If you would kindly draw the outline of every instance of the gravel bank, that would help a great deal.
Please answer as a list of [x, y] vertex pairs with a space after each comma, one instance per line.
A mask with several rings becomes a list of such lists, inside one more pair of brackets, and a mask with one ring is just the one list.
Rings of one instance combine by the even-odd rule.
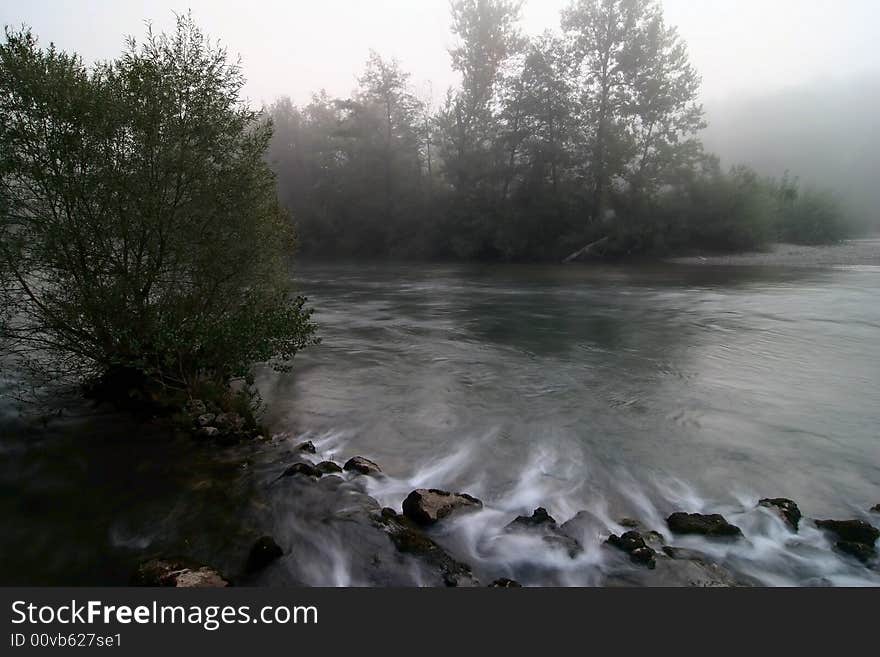
[[689, 256], [670, 259], [672, 263], [693, 265], [756, 266], [823, 267], [847, 267], [880, 266], [880, 237], [845, 241], [839, 244], [827, 246], [810, 246], [787, 244], [775, 244], [767, 251], [763, 252], [723, 255]]

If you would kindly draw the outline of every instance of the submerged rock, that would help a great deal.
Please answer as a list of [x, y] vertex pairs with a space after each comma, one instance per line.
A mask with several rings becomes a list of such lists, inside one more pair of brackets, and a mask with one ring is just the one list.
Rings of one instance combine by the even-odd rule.
[[714, 537], [739, 537], [743, 535], [739, 527], [731, 524], [720, 514], [706, 514], [677, 512], [670, 515], [667, 519], [667, 524], [671, 531], [680, 534], [693, 534]]
[[491, 588], [520, 588], [522, 585], [516, 581], [508, 578], [500, 578], [493, 581], [489, 586]]
[[665, 544], [665, 538], [660, 532], [653, 530], [649, 530], [641, 521], [630, 518], [623, 518], [618, 520], [618, 524], [627, 529], [635, 531], [639, 534], [645, 543], [656, 550], [662, 549]]
[[815, 520], [816, 526], [832, 533], [842, 541], [858, 543], [873, 546], [880, 535], [880, 530], [865, 521], [855, 519], [842, 521], [834, 520]]
[[316, 454], [316, 448], [312, 441], [307, 441], [300, 444], [296, 447], [296, 450], [312, 454]]
[[863, 563], [867, 564], [873, 560], [877, 555], [876, 548], [872, 545], [859, 542], [849, 541], [839, 541], [834, 545], [839, 551], [854, 557]]
[[396, 548], [402, 553], [414, 556], [439, 572], [445, 585], [451, 587], [479, 586], [479, 582], [474, 576], [469, 566], [455, 559], [423, 532], [421, 528], [414, 522], [405, 516], [397, 514], [393, 509], [385, 508], [376, 517], [377, 522], [384, 527]]
[[453, 493], [437, 489], [418, 489], [411, 492], [404, 501], [402, 506], [403, 515], [419, 525], [432, 525], [456, 512], [479, 510], [483, 506], [481, 501], [465, 493]]
[[607, 533], [606, 523], [589, 510], [582, 510], [559, 527], [560, 532], [574, 539], [583, 544], [599, 539]]
[[761, 584], [756, 581], [737, 574], [698, 551], [670, 546], [666, 546], [655, 554], [655, 569], [640, 568], [611, 572], [602, 583], [607, 586], [689, 587], [747, 587]]
[[505, 532], [524, 533], [540, 536], [549, 547], [565, 550], [572, 559], [584, 551], [581, 543], [575, 538], [561, 529], [554, 518], [542, 507], [537, 507], [530, 516], [519, 516], [505, 527]]
[[207, 566], [201, 566], [179, 559], [151, 559], [140, 564], [132, 577], [132, 585], [139, 586], [194, 588], [207, 588], [226, 587], [230, 584], [215, 570]]
[[655, 554], [655, 550], [648, 546], [643, 537], [638, 531], [630, 530], [619, 536], [612, 534], [606, 542], [612, 546], [628, 554], [633, 562], [646, 566], [652, 569], [656, 567]]
[[343, 469], [346, 471], [353, 471], [363, 475], [372, 476], [378, 476], [382, 474], [381, 468], [374, 462], [362, 456], [355, 456], [346, 462]]
[[798, 528], [799, 522], [802, 517], [801, 511], [795, 502], [786, 498], [764, 498], [759, 501], [759, 506], [774, 509], [778, 514], [789, 526], [793, 531], [797, 532]]
[[342, 467], [334, 462], [330, 461], [323, 461], [318, 463], [315, 467], [323, 473], [328, 474], [339, 473], [343, 471]]
[[323, 472], [311, 464], [303, 462], [297, 462], [287, 467], [279, 478], [288, 477], [295, 475], [303, 475], [318, 478], [323, 477]]
[[256, 541], [252, 547], [249, 553], [245, 568], [246, 572], [250, 573], [254, 573], [265, 568], [274, 561], [283, 555], [283, 550], [277, 544], [271, 536], [263, 536]]

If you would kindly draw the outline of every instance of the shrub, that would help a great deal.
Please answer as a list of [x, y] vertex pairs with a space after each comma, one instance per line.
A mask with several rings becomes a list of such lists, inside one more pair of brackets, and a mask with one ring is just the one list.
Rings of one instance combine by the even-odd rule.
[[186, 15], [171, 35], [149, 33], [141, 45], [130, 39], [122, 57], [86, 68], [79, 57], [49, 47], [43, 50], [29, 31], [8, 32], [0, 50], [0, 292], [0, 304], [7, 313], [3, 344], [19, 359], [50, 379], [92, 381], [110, 374], [133, 380], [139, 376], [157, 391], [186, 393], [205, 380], [225, 385], [234, 377], [245, 376], [257, 360], [285, 368], [298, 350], [316, 341], [305, 299], [293, 295], [289, 286], [288, 255], [295, 244], [289, 221], [277, 203], [274, 178], [263, 159], [272, 126], [239, 100], [243, 80], [238, 65], [229, 62], [225, 51], [208, 41]]

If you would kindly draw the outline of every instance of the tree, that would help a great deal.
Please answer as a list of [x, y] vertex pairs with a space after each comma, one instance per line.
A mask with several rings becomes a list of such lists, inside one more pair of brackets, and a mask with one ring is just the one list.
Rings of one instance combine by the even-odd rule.
[[698, 141], [691, 139], [703, 126], [702, 109], [696, 102], [700, 80], [688, 61], [686, 49], [675, 30], [664, 26], [661, 9], [655, 0], [576, 0], [563, 16], [563, 26], [571, 41], [581, 68], [579, 98], [585, 134], [584, 169], [590, 192], [589, 220], [604, 220], [610, 194], [618, 183], [638, 192], [654, 191], [672, 169], [689, 165], [699, 156]]
[[501, 191], [500, 176], [504, 153], [499, 140], [500, 125], [497, 114], [497, 97], [505, 63], [521, 48], [522, 40], [516, 27], [522, 2], [511, 0], [458, 0], [452, 3], [452, 28], [459, 41], [450, 51], [453, 68], [462, 75], [461, 90], [450, 92], [438, 118], [441, 157], [446, 178], [454, 192], [455, 206], [450, 210], [451, 221], [446, 229], [450, 233], [453, 252], [461, 256], [479, 255], [491, 249]]
[[411, 172], [420, 170], [418, 128], [417, 124], [421, 103], [408, 89], [408, 74], [402, 71], [396, 61], [385, 61], [375, 52], [371, 52], [365, 72], [360, 81], [361, 89], [359, 95], [361, 103], [370, 110], [376, 113], [381, 120], [381, 132], [386, 221], [393, 224], [394, 182], [397, 160]]
[[239, 100], [243, 80], [238, 63], [230, 63], [225, 51], [207, 40], [188, 16], [182, 16], [171, 35], [149, 33], [141, 45], [130, 38], [123, 56], [87, 69], [79, 58], [50, 46], [42, 50], [29, 30], [8, 31], [0, 50], [0, 258], [6, 281], [0, 293], [0, 303], [11, 315], [4, 336], [13, 355], [54, 379], [92, 380], [131, 372], [166, 392], [186, 392], [206, 381], [225, 386], [231, 378], [248, 374], [253, 363], [267, 361], [285, 368], [297, 351], [314, 342], [315, 329], [303, 298], [292, 295], [288, 281], [288, 255], [294, 243], [289, 221], [278, 205], [274, 177], [263, 160], [272, 126]]
[[575, 131], [571, 58], [564, 42], [546, 32], [528, 44], [521, 68], [505, 80], [502, 96], [502, 141], [506, 150], [504, 169], [503, 198], [509, 209], [496, 233], [497, 248], [509, 259], [554, 257], [561, 237], [568, 231], [569, 199], [573, 197], [572, 157]]

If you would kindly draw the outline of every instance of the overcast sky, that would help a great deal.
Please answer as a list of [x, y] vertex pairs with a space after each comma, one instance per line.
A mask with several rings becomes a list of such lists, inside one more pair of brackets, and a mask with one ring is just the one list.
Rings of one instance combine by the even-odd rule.
[[[447, 53], [450, 42], [448, 0], [257, 0], [243, 1], [203, 0], [0, 0], [0, 23], [10, 25], [29, 24], [44, 42], [53, 41], [61, 48], [77, 50], [87, 60], [112, 57], [121, 50], [123, 34], [142, 35], [144, 19], [163, 29], [171, 26], [174, 13], [191, 9], [203, 29], [242, 57], [247, 81], [246, 94], [257, 103], [288, 94], [298, 102], [306, 101], [312, 91], [324, 88], [333, 95], [347, 95], [353, 88], [370, 48], [399, 59], [412, 74], [413, 85], [424, 95], [430, 80], [436, 100], [454, 80]], [[710, 104], [797, 85], [817, 78], [846, 77], [880, 71], [880, 50], [876, 43], [880, 12], [880, 0], [663, 0], [668, 23], [676, 25], [689, 45], [692, 60], [703, 76], [704, 97]], [[522, 27], [530, 34], [557, 27], [560, 9], [568, 5], [570, 0], [526, 0]]]

